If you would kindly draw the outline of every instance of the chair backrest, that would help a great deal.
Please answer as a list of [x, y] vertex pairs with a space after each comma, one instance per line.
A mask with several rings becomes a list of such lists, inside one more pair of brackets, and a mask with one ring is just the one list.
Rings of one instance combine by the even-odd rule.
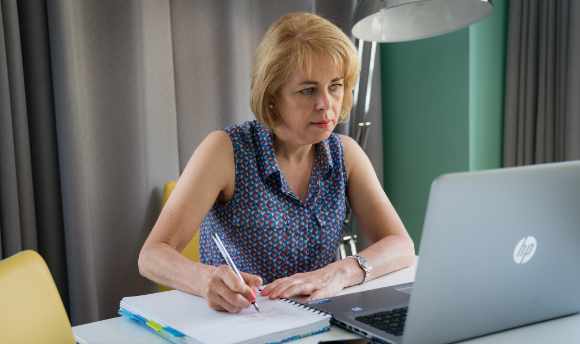
[[75, 343], [71, 325], [52, 277], [44, 260], [37, 252], [26, 250], [0, 261], [0, 343], [60, 343]]

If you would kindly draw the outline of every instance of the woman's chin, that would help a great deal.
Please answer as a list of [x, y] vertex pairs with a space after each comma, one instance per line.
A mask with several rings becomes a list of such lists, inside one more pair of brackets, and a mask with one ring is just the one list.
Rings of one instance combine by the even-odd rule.
[[317, 143], [327, 139], [332, 133], [334, 129], [334, 126], [322, 128], [320, 127], [314, 127], [314, 130], [311, 130], [312, 133], [313, 143]]

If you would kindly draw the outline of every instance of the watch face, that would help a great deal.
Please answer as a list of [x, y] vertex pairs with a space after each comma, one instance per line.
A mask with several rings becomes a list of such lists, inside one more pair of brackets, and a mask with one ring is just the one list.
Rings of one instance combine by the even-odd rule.
[[367, 271], [367, 272], [371, 270], [372, 268], [368, 262], [363, 256], [357, 255], [355, 256], [359, 264], [363, 269], [363, 270]]

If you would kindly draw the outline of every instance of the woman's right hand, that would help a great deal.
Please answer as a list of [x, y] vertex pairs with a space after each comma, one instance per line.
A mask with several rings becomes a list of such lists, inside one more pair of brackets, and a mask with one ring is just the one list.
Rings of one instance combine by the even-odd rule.
[[237, 313], [248, 306], [255, 301], [256, 289], [262, 285], [262, 280], [259, 276], [242, 272], [241, 274], [245, 281], [245, 284], [241, 281], [230, 267], [226, 265], [222, 265], [214, 269], [209, 279], [205, 296], [209, 306], [213, 309], [220, 311], [225, 311], [233, 313]]

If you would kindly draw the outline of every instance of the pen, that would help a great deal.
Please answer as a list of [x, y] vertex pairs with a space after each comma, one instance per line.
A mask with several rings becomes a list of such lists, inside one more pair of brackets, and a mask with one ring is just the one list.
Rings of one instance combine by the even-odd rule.
[[[242, 282], [242, 283], [246, 283], [245, 282], [240, 272], [237, 268], [228, 252], [227, 251], [223, 243], [217, 234], [218, 233], [212, 233], [212, 238], [221, 254], [224, 259], [230, 268], [234, 271], [237, 276]], [[254, 299], [252, 302], [252, 304], [256, 310], [256, 311], [260, 312], [260, 311], [255, 301], [255, 295], [253, 291], [252, 292]]]

